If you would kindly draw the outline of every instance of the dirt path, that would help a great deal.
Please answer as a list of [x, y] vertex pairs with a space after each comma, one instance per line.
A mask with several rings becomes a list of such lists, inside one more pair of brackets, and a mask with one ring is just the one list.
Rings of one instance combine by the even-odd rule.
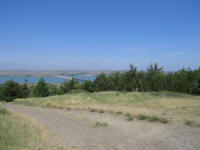
[[[6, 107], [10, 110], [14, 112], [22, 114], [30, 117], [34, 119], [46, 127], [51, 136], [51, 140], [62, 141], [62, 144], [69, 146], [69, 145], [74, 146], [81, 150], [198, 150], [200, 146], [200, 128], [188, 127], [180, 123], [170, 124], [148, 123], [144, 121], [140, 121], [136, 120], [128, 122], [121, 117], [114, 116], [109, 114], [101, 113], [94, 113], [86, 111], [68, 111], [49, 109], [45, 109], [11, 104], [7, 104]], [[109, 126], [98, 128], [93, 125], [97, 121], [107, 121], [108, 125]]]

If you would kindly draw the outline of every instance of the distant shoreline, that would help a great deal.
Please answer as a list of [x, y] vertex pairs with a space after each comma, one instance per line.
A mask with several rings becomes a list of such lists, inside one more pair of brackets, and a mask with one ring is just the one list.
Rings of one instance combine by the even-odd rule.
[[55, 77], [64, 79], [68, 79], [71, 80], [72, 78], [73, 77], [65, 76], [57, 75], [59, 76], [55, 76]]

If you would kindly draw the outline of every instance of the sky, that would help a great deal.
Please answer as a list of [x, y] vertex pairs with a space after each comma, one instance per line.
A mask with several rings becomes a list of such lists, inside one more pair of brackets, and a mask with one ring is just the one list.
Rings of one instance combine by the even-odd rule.
[[130, 62], [140, 69], [145, 69], [152, 63], [156, 62], [167, 70], [176, 70], [189, 67], [193, 69], [200, 66], [200, 0], [0, 0], [0, 69], [17, 69], [40, 70], [123, 70], [128, 69]]

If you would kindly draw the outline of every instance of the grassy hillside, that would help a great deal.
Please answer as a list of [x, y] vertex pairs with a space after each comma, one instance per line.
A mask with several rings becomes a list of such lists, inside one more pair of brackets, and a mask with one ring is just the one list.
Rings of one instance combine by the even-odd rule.
[[114, 112], [118, 114], [124, 113], [122, 114], [128, 113], [139, 116], [143, 115], [150, 116], [158, 116], [166, 118], [171, 122], [176, 121], [181, 121], [191, 125], [198, 126], [200, 125], [200, 96], [193, 96], [185, 94], [167, 92], [163, 92], [155, 93], [157, 92], [136, 93], [106, 92], [100, 92], [98, 93], [75, 93], [58, 96], [54, 96], [43, 98], [38, 98], [16, 99], [14, 103], [22, 104], [30, 106], [35, 106], [47, 108], [72, 109], [82, 109], [98, 111], [110, 112]]

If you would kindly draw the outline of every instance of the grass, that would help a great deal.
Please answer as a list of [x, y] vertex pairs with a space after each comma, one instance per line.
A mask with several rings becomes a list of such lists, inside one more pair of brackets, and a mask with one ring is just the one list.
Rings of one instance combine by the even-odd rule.
[[1, 103], [0, 104], [0, 115], [9, 115], [10, 113], [7, 109], [3, 107]]
[[140, 114], [136, 117], [140, 120], [147, 120], [149, 118], [147, 116], [143, 114]]
[[99, 110], [99, 113], [104, 113], [104, 110]]
[[0, 150], [14, 150], [29, 149], [33, 149], [34, 145], [35, 147], [39, 141], [41, 137], [39, 128], [37, 128], [35, 124], [30, 121], [29, 121], [24, 118], [9, 112], [9, 111], [4, 108], [3, 109], [1, 105], [0, 112]]
[[168, 120], [165, 118], [160, 117], [156, 116], [148, 116], [148, 121], [153, 122], [157, 122], [164, 123], [164, 124], [168, 123]]
[[151, 116], [143, 114], [140, 114], [136, 117], [140, 120], [148, 120], [150, 122], [157, 122], [164, 123], [165, 124], [169, 122], [169, 120], [163, 117], [155, 116]]
[[118, 111], [117, 110], [116, 114], [120, 115], [124, 113], [120, 111]]
[[[140, 119], [159, 122], [176, 121], [180, 121], [184, 122], [186, 120], [191, 120], [195, 122], [200, 122], [200, 96], [194, 96], [185, 94], [168, 92], [147, 92], [143, 93], [137, 92], [138, 93], [130, 92], [125, 93], [117, 92], [106, 92], [88, 93], [76, 93], [68, 94], [57, 96], [52, 96], [44, 98], [38, 98], [16, 99], [15, 103], [24, 105], [41, 107], [46, 108], [52, 108], [65, 109], [70, 107], [72, 109], [90, 109], [91, 112], [97, 112], [101, 110], [105, 112], [113, 112], [116, 114], [125, 114], [127, 113], [134, 114], [134, 116], [138, 116], [140, 114], [147, 114], [154, 117], [146, 119], [141, 117]], [[168, 119], [166, 120], [162, 118]]]
[[89, 108], [90, 112], [97, 112], [97, 109], [93, 108]]
[[196, 127], [200, 127], [200, 123], [192, 120], [185, 120], [185, 124], [189, 126]]
[[131, 113], [127, 113], [123, 116], [125, 116], [127, 121], [132, 121], [134, 119], [133, 115], [129, 114]]
[[0, 150], [51, 150], [74, 150], [76, 149], [72, 147], [68, 147], [66, 148], [59, 144], [55, 144], [51, 140], [51, 145], [49, 142], [46, 138], [47, 134], [46, 132], [38, 123], [31, 119], [11, 112], [4, 108], [2, 103], [0, 101]]
[[105, 122], [101, 122], [97, 121], [95, 124], [95, 127], [107, 127], [108, 125], [108, 123], [104, 121]]

